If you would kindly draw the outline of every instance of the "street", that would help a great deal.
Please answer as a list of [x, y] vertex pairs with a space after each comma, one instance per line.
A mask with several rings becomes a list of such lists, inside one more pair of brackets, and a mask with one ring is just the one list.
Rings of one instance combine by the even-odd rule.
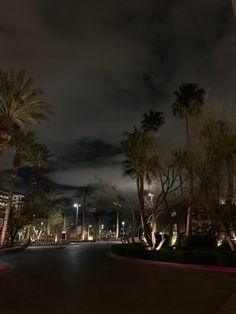
[[63, 314], [96, 314], [116, 313], [129, 314], [170, 314], [174, 313], [189, 314], [213, 314], [223, 305], [236, 289], [236, 273], [230, 273], [174, 268], [168, 266], [148, 265], [129, 262], [112, 258], [109, 255], [110, 243], [83, 243], [60, 248], [30, 248], [24, 251], [11, 253], [0, 253], [0, 262], [9, 263], [11, 268], [8, 272], [0, 273], [0, 314], [36, 314], [40, 313]]

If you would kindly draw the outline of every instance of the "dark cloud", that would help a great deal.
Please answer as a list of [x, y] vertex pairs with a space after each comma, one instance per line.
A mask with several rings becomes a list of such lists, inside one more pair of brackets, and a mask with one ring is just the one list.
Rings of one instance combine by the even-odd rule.
[[230, 0], [145, 0], [129, 0], [125, 1], [109, 0], [66, 1], [60, 0], [17, 1], [11, 0], [1, 5], [0, 20], [0, 67], [7, 70], [11, 68], [17, 69], [26, 68], [28, 72], [45, 91], [46, 99], [55, 106], [56, 118], [38, 129], [40, 140], [46, 143], [58, 157], [58, 169], [46, 175], [54, 181], [71, 185], [85, 183], [94, 176], [120, 177], [120, 152], [118, 147], [123, 131], [128, 131], [140, 120], [143, 113], [151, 107], [163, 110], [167, 122], [160, 132], [161, 143], [169, 142], [175, 144], [181, 142], [183, 130], [182, 123], [173, 118], [171, 111], [171, 105], [173, 101], [173, 92], [181, 82], [197, 82], [207, 89], [210, 85], [213, 94], [229, 102], [235, 102], [236, 66], [235, 62], [236, 44], [235, 20]]
[[104, 143], [104, 142], [98, 139], [93, 139], [91, 140], [87, 139], [83, 139], [71, 147], [71, 151], [66, 152], [66, 155], [63, 156], [64, 162], [74, 163], [89, 162], [100, 162], [116, 156], [120, 154], [121, 154], [121, 148], [118, 146], [113, 145], [108, 143]]

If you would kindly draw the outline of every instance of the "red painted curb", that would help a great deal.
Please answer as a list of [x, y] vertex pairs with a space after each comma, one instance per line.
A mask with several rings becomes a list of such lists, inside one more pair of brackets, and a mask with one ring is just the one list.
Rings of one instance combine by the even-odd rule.
[[9, 270], [11, 268], [6, 264], [0, 264], [0, 272], [5, 272]]
[[110, 252], [110, 256], [115, 259], [131, 262], [136, 263], [153, 265], [166, 266], [179, 268], [192, 269], [211, 271], [231, 272], [236, 272], [236, 267], [229, 267], [221, 266], [207, 265], [195, 264], [191, 264], [175, 263], [158, 261], [141, 259], [125, 257], [126, 256], [121, 256], [111, 253]]

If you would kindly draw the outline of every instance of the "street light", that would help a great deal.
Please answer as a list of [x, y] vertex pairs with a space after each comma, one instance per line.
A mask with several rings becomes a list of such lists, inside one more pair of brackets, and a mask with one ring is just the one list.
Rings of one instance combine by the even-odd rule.
[[102, 223], [101, 228], [101, 240], [103, 240], [103, 233], [104, 225]]
[[123, 220], [122, 223], [123, 234], [124, 236], [124, 228], [125, 222]]
[[76, 231], [78, 234], [77, 226], [78, 228], [78, 208], [82, 205], [75, 203], [74, 202], [73, 207], [77, 208], [76, 209], [76, 223], [75, 228], [76, 226]]
[[155, 194], [149, 193], [148, 196], [150, 196], [151, 200], [152, 203], [153, 200], [153, 196], [154, 198]]

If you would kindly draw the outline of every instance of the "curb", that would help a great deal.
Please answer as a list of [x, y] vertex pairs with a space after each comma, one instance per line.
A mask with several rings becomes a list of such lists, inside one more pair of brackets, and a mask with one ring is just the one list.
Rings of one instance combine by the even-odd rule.
[[1, 263], [0, 264], [0, 273], [3, 272], [7, 272], [10, 268], [7, 264]]
[[12, 252], [25, 250], [28, 246], [29, 245], [25, 246], [27, 245], [24, 245], [20, 246], [6, 247], [0, 248], [0, 253]]
[[110, 253], [109, 256], [114, 259], [135, 263], [151, 265], [155, 265], [171, 267], [186, 269], [192, 269], [210, 271], [227, 272], [236, 273], [236, 267], [232, 267], [218, 266], [210, 265], [192, 264], [174, 263], [170, 262], [166, 262], [150, 260], [141, 259], [133, 258], [117, 255], [113, 253]]
[[57, 249], [60, 248], [64, 248], [62, 249], [66, 248], [66, 245], [38, 245], [36, 246], [30, 246], [26, 248], [26, 250], [30, 250], [43, 249], [53, 248]]

